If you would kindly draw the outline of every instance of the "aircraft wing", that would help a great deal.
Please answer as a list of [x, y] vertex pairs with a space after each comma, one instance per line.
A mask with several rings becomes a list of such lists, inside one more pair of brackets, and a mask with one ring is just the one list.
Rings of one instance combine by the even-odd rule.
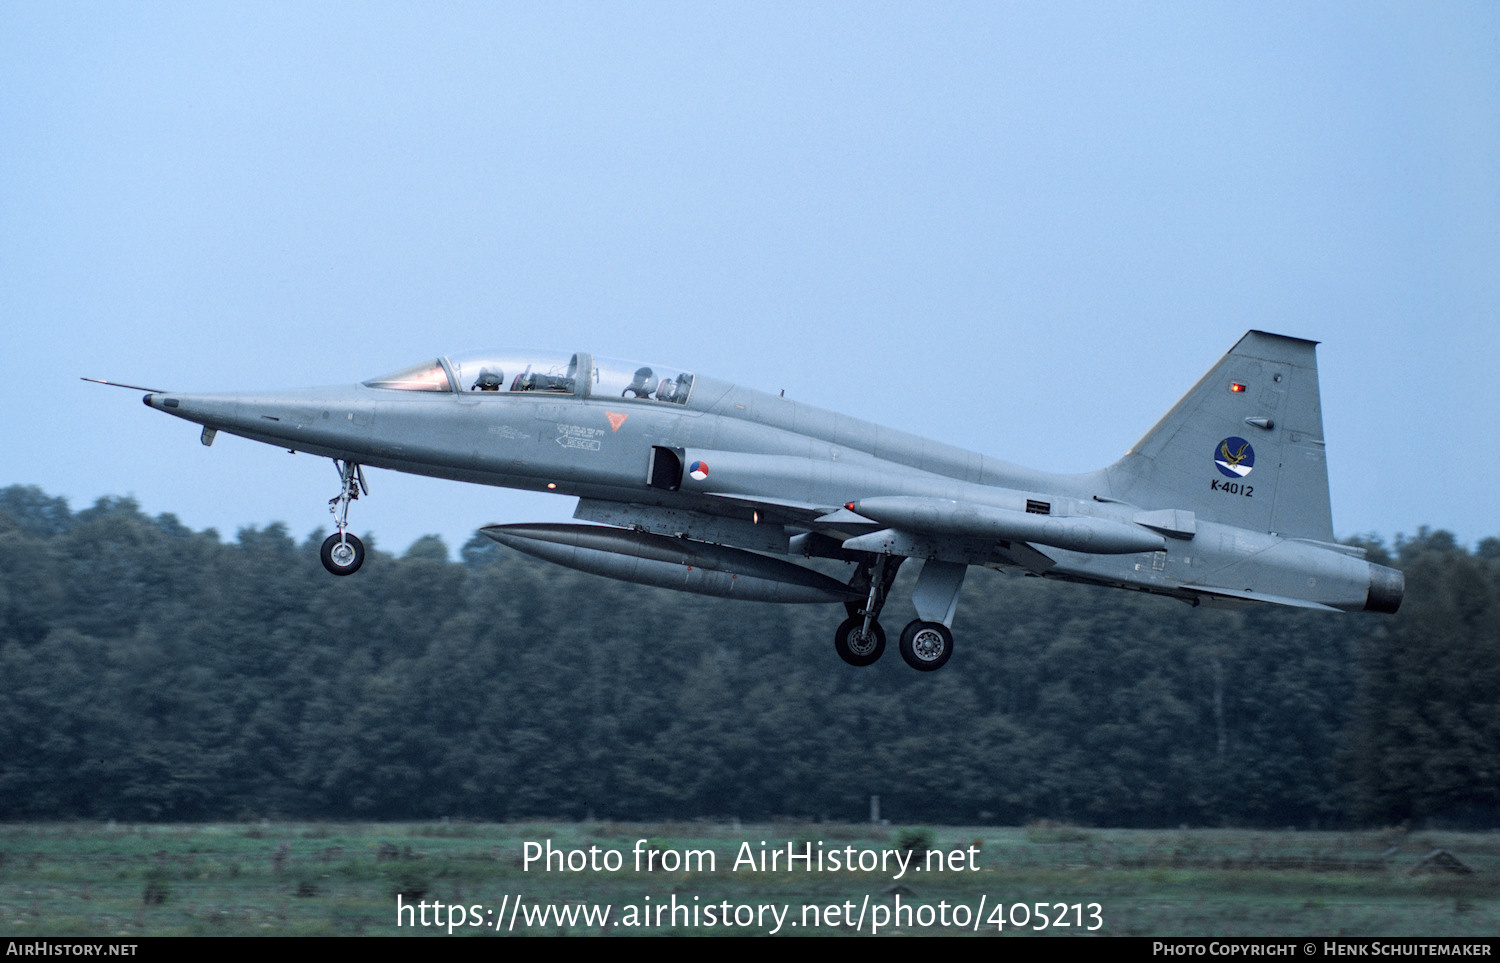
[[762, 496], [750, 496], [724, 492], [709, 492], [706, 497], [728, 504], [782, 515], [791, 520], [802, 522], [812, 522], [839, 509], [835, 506], [803, 501]]

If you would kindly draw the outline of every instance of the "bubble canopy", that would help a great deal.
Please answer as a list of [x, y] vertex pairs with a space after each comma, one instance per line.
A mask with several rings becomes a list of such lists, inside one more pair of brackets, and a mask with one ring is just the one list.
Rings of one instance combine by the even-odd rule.
[[583, 398], [594, 397], [686, 405], [695, 376], [673, 368], [614, 359], [596, 359], [586, 352], [573, 354], [493, 350], [449, 356], [422, 363], [364, 382], [368, 388], [437, 392], [470, 393], [480, 397], [505, 397], [534, 392]]

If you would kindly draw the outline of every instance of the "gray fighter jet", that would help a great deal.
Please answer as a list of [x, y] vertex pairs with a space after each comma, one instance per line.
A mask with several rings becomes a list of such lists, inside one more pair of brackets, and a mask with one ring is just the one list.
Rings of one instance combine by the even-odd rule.
[[[1318, 610], [1395, 612], [1405, 591], [1402, 572], [1366, 561], [1362, 549], [1336, 543], [1332, 527], [1315, 351], [1311, 341], [1254, 331], [1247, 334], [1119, 461], [1091, 473], [1054, 476], [679, 369], [570, 354], [493, 351], [443, 357], [356, 385], [277, 392], [198, 394], [146, 390], [145, 405], [202, 425], [205, 446], [221, 431], [335, 460], [341, 488], [330, 503], [337, 529], [322, 546], [322, 562], [336, 576], [358, 571], [365, 549], [348, 528], [349, 503], [367, 492], [362, 466], [579, 497], [574, 517], [589, 524], [496, 524], [481, 531], [504, 545], [569, 567], [642, 584], [756, 601], [843, 603], [848, 614], [835, 633], [835, 651], [852, 666], [873, 664], [886, 648], [880, 615], [897, 571], [908, 558], [922, 565], [912, 596], [917, 617], [901, 632], [899, 648], [906, 663], [925, 672], [944, 666], [953, 652], [952, 621], [968, 565], [1175, 597], [1193, 604], [1278, 604]], [[838, 560], [854, 566], [846, 582], [788, 560], [787, 556]]]

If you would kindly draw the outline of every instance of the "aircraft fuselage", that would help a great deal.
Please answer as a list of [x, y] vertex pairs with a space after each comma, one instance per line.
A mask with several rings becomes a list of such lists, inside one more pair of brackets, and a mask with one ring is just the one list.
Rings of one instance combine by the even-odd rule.
[[[521, 363], [487, 356], [447, 359], [354, 386], [231, 394], [147, 393], [146, 405], [204, 426], [206, 445], [218, 430], [345, 464], [342, 510], [357, 493], [360, 465], [461, 481], [578, 496], [576, 517], [595, 526], [494, 526], [484, 531], [503, 543], [566, 565], [647, 584], [769, 601], [844, 601], [851, 617], [840, 630], [839, 653], [856, 665], [879, 656], [875, 621], [896, 568], [907, 557], [924, 562], [914, 598], [919, 617], [903, 636], [902, 653], [917, 668], [936, 668], [951, 649], [950, 624], [965, 567], [972, 564], [1220, 604], [1278, 603], [1318, 609], [1395, 611], [1402, 593], [1401, 573], [1366, 562], [1361, 551], [1332, 541], [1312, 343], [1252, 331], [1119, 463], [1078, 476], [1048, 474], [712, 378], [608, 363], [582, 353], [548, 367]], [[776, 556], [826, 557], [858, 563], [847, 587]], [[338, 538], [352, 542], [340, 513]], [[920, 659], [924, 645], [942, 655]]]

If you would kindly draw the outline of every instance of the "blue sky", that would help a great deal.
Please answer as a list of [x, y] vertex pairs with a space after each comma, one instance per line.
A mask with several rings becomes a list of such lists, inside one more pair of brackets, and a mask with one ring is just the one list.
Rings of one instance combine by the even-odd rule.
[[[1208, 4], [606, 4], [76, 3], [10, 1], [0, 6], [0, 393], [5, 413], [0, 484], [34, 484], [80, 508], [109, 493], [222, 533], [282, 520], [298, 538], [327, 525], [336, 479], [328, 463], [226, 436], [205, 450], [194, 429], [80, 375], [182, 390], [256, 389], [353, 382], [440, 354], [492, 346], [584, 350], [716, 375], [1049, 471], [1084, 471], [1116, 459], [1250, 327], [1318, 340], [1335, 523], [1339, 535], [1448, 528], [1468, 545], [1500, 531], [1500, 7], [1492, 3]], [[567, 518], [572, 501], [375, 472], [352, 522], [390, 551], [432, 531], [457, 548], [479, 524]]]

